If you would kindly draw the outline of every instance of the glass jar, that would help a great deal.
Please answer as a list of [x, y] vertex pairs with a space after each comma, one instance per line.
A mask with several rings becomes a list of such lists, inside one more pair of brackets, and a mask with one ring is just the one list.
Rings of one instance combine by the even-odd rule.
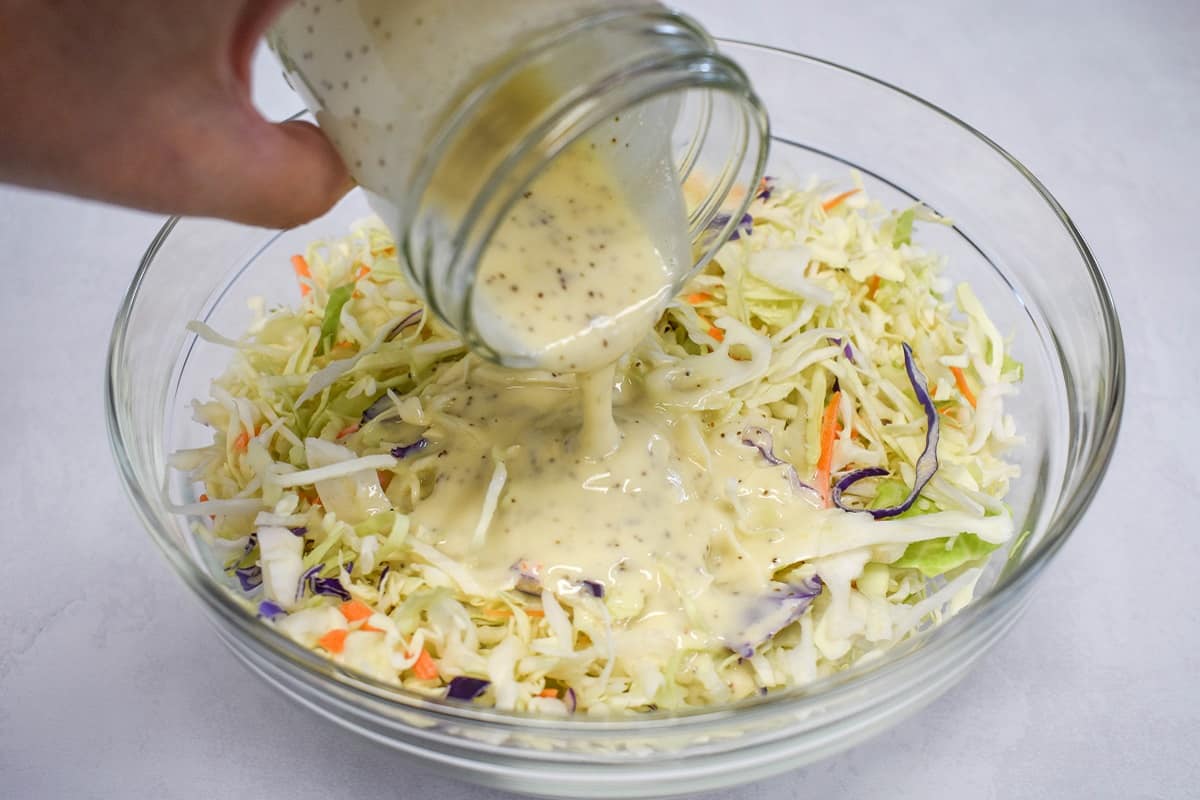
[[[535, 180], [573, 148], [621, 145], [607, 160], [634, 214], [654, 237], [687, 236], [686, 243], [654, 240], [657, 251], [683, 253], [669, 269], [666, 291], [652, 298], [653, 317], [732, 233], [751, 200], [765, 164], [769, 140], [767, 116], [741, 68], [719, 53], [712, 38], [694, 21], [653, 2], [599, 3], [592, 0], [518, 0], [501, 4], [440, 0], [331, 4], [301, 0], [283, 14], [268, 36], [292, 86], [297, 89], [398, 241], [410, 282], [434, 312], [483, 356], [510, 367], [546, 366], [481, 325], [480, 300], [472, 301], [481, 263], [494, 235]], [[654, 182], [665, 175], [680, 201], [682, 219], [663, 221], [662, 186]]]

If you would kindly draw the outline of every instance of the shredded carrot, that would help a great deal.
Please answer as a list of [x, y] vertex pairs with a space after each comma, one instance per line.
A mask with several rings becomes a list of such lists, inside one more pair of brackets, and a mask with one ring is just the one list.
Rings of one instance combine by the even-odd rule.
[[355, 290], [352, 294], [353, 299], [362, 299], [365, 295], [360, 291]]
[[[501, 608], [499, 609], [484, 609], [482, 612], [484, 616], [495, 619], [504, 619], [509, 618], [514, 614], [509, 608]], [[540, 609], [529, 608], [523, 609], [525, 614], [530, 617], [537, 618], [544, 617], [544, 611]]]
[[386, 491], [393, 477], [394, 473], [382, 470], [377, 470], [377, 475], [382, 489]]
[[312, 291], [311, 284], [304, 279], [312, 280], [311, 272], [308, 264], [306, 260], [302, 255], [297, 254], [292, 256], [291, 262], [300, 287], [301, 297], [307, 297]]
[[866, 296], [868, 300], [873, 300], [880, 285], [881, 279], [879, 275], [873, 275], [868, 281], [868, 292]]
[[954, 376], [958, 388], [973, 409], [977, 407], [977, 399], [967, 382], [964, 372], [960, 367], [949, 367]]
[[539, 693], [538, 697], [551, 698], [556, 698], [558, 695], [558, 690], [554, 688], [545, 688]]
[[341, 439], [358, 431], [359, 426], [356, 422], [340, 430], [336, 436], [337, 439]]
[[820, 432], [820, 453], [817, 466], [816, 482], [826, 508], [831, 505], [831, 470], [834, 446], [838, 430], [837, 419], [837, 414], [840, 402], [840, 391], [834, 392], [823, 414]]
[[696, 305], [712, 300], [712, 295], [705, 292], [695, 292], [687, 295], [685, 299], [689, 304]]
[[723, 342], [725, 334], [723, 330], [714, 325], [710, 325], [707, 333], [719, 342]]
[[427, 650], [423, 649], [417, 659], [412, 668], [414, 675], [421, 680], [435, 680], [438, 676], [437, 668]]
[[236, 452], [245, 452], [248, 446], [250, 436], [248, 432], [242, 431], [235, 440], [233, 445]]
[[343, 652], [348, 631], [344, 629], [333, 629], [318, 639], [317, 644], [331, 653], [337, 654]]
[[371, 269], [365, 265], [360, 265], [360, 267], [354, 278], [355, 281], [361, 280], [371, 273]]
[[822, 210], [828, 212], [834, 209], [847, 199], [861, 191], [858, 189], [852, 189], [835, 196], [822, 203]]
[[358, 600], [349, 600], [341, 604], [339, 609], [343, 616], [350, 622], [360, 621], [368, 618], [374, 613], [371, 608], [364, 603]]
[[[207, 494], [203, 493], [199, 495], [199, 502], [208, 502], [210, 498]], [[216, 516], [214, 515], [209, 515], [210, 520], [215, 520]]]
[[364, 623], [359, 629], [360, 631], [367, 632], [375, 632], [384, 633], [386, 632], [382, 629], [374, 626], [368, 623]]

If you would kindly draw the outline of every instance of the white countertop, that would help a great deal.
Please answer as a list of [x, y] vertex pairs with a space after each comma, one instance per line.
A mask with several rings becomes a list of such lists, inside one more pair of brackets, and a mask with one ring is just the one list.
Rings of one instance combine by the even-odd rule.
[[[1196, 796], [1200, 779], [1200, 617], [1197, 593], [1200, 538], [1194, 514], [1181, 509], [1200, 494], [1194, 455], [1200, 450], [1200, 372], [1196, 356], [1200, 327], [1200, 201], [1200, 5], [1193, 0], [1126, 2], [837, 3], [680, 1], [717, 32], [809, 52], [879, 75], [934, 101], [990, 134], [1038, 174], [1073, 216], [1111, 283], [1126, 335], [1130, 379], [1124, 429], [1108, 478], [1081, 526], [1046, 574], [1024, 619], [963, 683], [913, 720], [839, 757], [779, 778], [710, 796], [743, 800], [798, 798], [1148, 798]], [[5, 283], [0, 295], [0, 415], [8, 428], [0, 478], [9, 509], [0, 533], [6, 563], [0, 585], [0, 795], [15, 798], [439, 798], [481, 800], [506, 795], [411, 771], [391, 755], [293, 705], [233, 660], [140, 527], [120, 488], [107, 446], [100, 394], [111, 319], [142, 251], [162, 220], [157, 217], [28, 192], [0, 189], [0, 239]], [[268, 60], [259, 59], [259, 102], [275, 114], [293, 107]]]

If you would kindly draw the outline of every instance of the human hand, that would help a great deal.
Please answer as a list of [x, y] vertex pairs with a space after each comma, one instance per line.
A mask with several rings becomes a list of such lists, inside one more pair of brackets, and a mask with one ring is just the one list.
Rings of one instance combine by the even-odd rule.
[[220, 217], [268, 227], [288, 227], [320, 216], [353, 185], [341, 160], [319, 128], [304, 122], [268, 123], [253, 107], [250, 97], [251, 59], [260, 36], [289, 0], [0, 0], [0, 181], [63, 192], [159, 212]]

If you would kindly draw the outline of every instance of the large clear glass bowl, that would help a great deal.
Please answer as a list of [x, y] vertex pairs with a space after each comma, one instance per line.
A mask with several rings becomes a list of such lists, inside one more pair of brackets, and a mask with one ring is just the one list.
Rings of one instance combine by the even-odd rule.
[[117, 464], [138, 514], [171, 564], [203, 603], [221, 638], [249, 667], [296, 700], [351, 729], [465, 780], [551, 797], [650, 796], [686, 794], [758, 778], [830, 755], [884, 729], [931, 701], [964, 675], [1018, 617], [1039, 574], [1067, 538], [1095, 492], [1113, 450], [1123, 398], [1124, 365], [1118, 321], [1098, 266], [1066, 213], [1031, 173], [985, 136], [936, 107], [884, 82], [817, 59], [746, 43], [724, 42], [723, 47], [746, 68], [772, 115], [774, 142], [768, 174], [847, 181], [851, 167], [860, 172], [870, 193], [897, 207], [917, 199], [956, 221], [952, 228], [926, 225], [918, 232], [927, 246], [948, 255], [950, 277], [970, 282], [1025, 365], [1025, 382], [1011, 409], [1027, 442], [1017, 455], [1022, 471], [1010, 501], [1028, 536], [994, 559], [977, 601], [943, 625], [921, 633], [879, 658], [818, 683], [741, 704], [682, 715], [655, 714], [629, 719], [540, 719], [422, 698], [356, 675], [297, 645], [259, 621], [233, 598], [227, 578], [166, 499], [189, 500], [194, 489], [168, 471], [166, 455], [177, 448], [206, 444], [207, 431], [191, 420], [189, 401], [207, 395], [207, 382], [225, 367], [229, 353], [188, 333], [184, 323], [196, 318], [235, 336], [249, 322], [248, 299], [259, 295], [274, 303], [297, 300], [287, 257], [315, 238], [338, 235], [369, 210], [358, 192], [310, 225], [281, 233], [210, 220], [171, 219], [149, 246], [115, 323], [108, 370], [108, 421]]

